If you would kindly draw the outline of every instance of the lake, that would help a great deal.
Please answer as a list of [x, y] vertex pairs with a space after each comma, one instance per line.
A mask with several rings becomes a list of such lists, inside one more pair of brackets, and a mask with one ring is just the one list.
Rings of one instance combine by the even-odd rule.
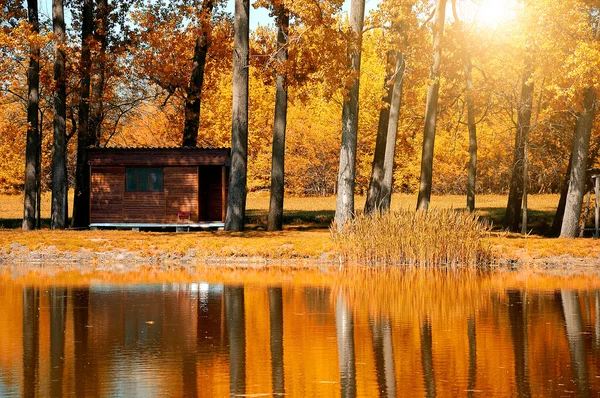
[[417, 397], [598, 396], [600, 392], [600, 279], [597, 274], [523, 271], [443, 271], [390, 269], [377, 272], [363, 268], [289, 267], [285, 268], [175, 267], [133, 269], [126, 267], [88, 268], [40, 265], [33, 267], [5, 267], [0, 269], [0, 396], [162, 396], [246, 396], [353, 397], [398, 396]]

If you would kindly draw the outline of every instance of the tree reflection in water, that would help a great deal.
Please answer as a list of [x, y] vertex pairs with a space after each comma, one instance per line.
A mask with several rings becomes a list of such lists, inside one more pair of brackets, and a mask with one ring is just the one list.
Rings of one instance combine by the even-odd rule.
[[234, 287], [226, 286], [224, 289], [225, 302], [226, 324], [229, 345], [230, 377], [230, 396], [245, 394], [246, 388], [246, 360], [245, 319], [244, 296], [244, 287]]
[[435, 372], [434, 373], [433, 358], [432, 335], [431, 325], [429, 319], [426, 319], [422, 321], [420, 329], [421, 343], [421, 358], [423, 370], [423, 379], [426, 396], [428, 398], [432, 398], [436, 396]]
[[469, 398], [473, 397], [475, 392], [476, 385], [477, 367], [477, 354], [476, 331], [476, 325], [474, 316], [470, 316], [468, 319], [468, 324], [467, 328], [469, 351], [469, 369], [468, 380], [467, 393]]
[[371, 317], [370, 324], [371, 328], [373, 348], [375, 357], [375, 362], [378, 388], [380, 397], [396, 397], [396, 387], [392, 331], [390, 320], [387, 318]]
[[355, 359], [354, 336], [354, 320], [352, 312], [348, 307], [340, 291], [336, 301], [336, 318], [337, 342], [339, 363], [341, 396], [344, 398], [349, 398], [356, 397], [356, 370]]
[[23, 300], [22, 321], [23, 329], [22, 333], [23, 355], [23, 395], [27, 397], [35, 396], [36, 388], [38, 384], [39, 372], [39, 327], [39, 288], [25, 287], [23, 290]]
[[51, 288], [49, 292], [50, 296], [50, 377], [51, 381], [50, 388], [50, 395], [53, 397], [59, 397], [63, 395], [63, 375], [65, 351], [65, 336], [66, 326], [67, 304], [67, 292], [65, 288]]
[[283, 328], [283, 304], [282, 291], [281, 287], [268, 287], [270, 322], [270, 342], [271, 356], [272, 378], [273, 395], [285, 395], [284, 361]]
[[527, 333], [527, 323], [525, 318], [526, 314], [524, 310], [525, 307], [522, 296], [520, 291], [507, 291], [509, 305], [508, 309], [514, 354], [514, 364], [517, 392], [518, 397], [531, 397], [529, 381], [528, 360]]
[[579, 296], [576, 291], [563, 289], [560, 293], [570, 354], [573, 373], [573, 378], [577, 387], [578, 397], [588, 397], [592, 396], [589, 384], [589, 376], [587, 362], [587, 357], [585, 344], [583, 323]]
[[85, 396], [88, 390], [95, 387], [87, 384], [93, 377], [94, 368], [91, 365], [93, 361], [91, 357], [92, 355], [88, 346], [89, 340], [88, 336], [89, 332], [89, 297], [90, 293], [88, 288], [78, 288], [72, 290], [72, 306], [74, 334], [74, 350], [75, 388], [75, 392], [77, 396]]
[[346, 274], [334, 283], [254, 282], [250, 284], [192, 283], [121, 285], [75, 284], [71, 287], [19, 285], [0, 278], [0, 374], [0, 395], [43, 396], [103, 396], [126, 395], [169, 396], [282, 396], [445, 396], [450, 392], [459, 396], [553, 396], [573, 394], [583, 397], [600, 395], [600, 315], [600, 295], [590, 279], [573, 288], [572, 281], [547, 279], [532, 288], [533, 276], [523, 285], [505, 274], [497, 279], [488, 276], [390, 271], [364, 276]]

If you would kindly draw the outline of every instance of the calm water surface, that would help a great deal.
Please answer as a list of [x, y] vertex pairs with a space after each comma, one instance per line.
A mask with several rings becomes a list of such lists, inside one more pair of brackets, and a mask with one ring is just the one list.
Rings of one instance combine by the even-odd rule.
[[286, 273], [254, 271], [226, 271], [222, 275], [198, 272], [163, 283], [139, 284], [140, 278], [121, 278], [118, 284], [106, 276], [33, 277], [7, 272], [0, 279], [0, 396], [138, 396], [143, 397], [176, 396], [320, 396], [324, 397], [437, 396], [527, 397], [532, 396], [598, 396], [600, 392], [600, 287], [597, 276], [557, 276], [517, 273], [484, 274], [424, 272], [344, 272], [311, 270]]

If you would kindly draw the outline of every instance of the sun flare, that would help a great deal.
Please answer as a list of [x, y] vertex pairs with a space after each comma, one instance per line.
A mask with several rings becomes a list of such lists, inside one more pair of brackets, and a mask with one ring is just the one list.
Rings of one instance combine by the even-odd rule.
[[494, 28], [498, 28], [501, 24], [514, 18], [516, 14], [517, 0], [468, 0], [463, 3], [463, 10], [466, 19], [472, 21], [481, 26]]

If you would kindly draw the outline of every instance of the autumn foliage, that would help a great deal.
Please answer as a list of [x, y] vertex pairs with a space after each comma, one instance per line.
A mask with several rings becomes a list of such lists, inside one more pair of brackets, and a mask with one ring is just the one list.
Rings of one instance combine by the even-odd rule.
[[[594, 29], [598, 23], [598, 3], [575, 0], [558, 1], [538, 0], [514, 4], [511, 14], [496, 23], [477, 19], [490, 1], [481, 1], [481, 13], [472, 1], [457, 1], [473, 63], [474, 98], [478, 133], [477, 193], [504, 193], [508, 190], [521, 74], [527, 38], [531, 38], [535, 85], [529, 156], [530, 193], [559, 192], [570, 154], [576, 114], [580, 109], [582, 88], [599, 85], [597, 67], [600, 61], [600, 42], [594, 39]], [[347, 67], [345, 53], [352, 40], [341, 1], [323, 0], [315, 2], [283, 2], [291, 14], [288, 61], [280, 66], [274, 59], [276, 28], [270, 24], [254, 27], [251, 38], [248, 183], [251, 191], [268, 189], [276, 69], [286, 69], [289, 98], [286, 149], [286, 191], [303, 195], [329, 195], [335, 192], [340, 139], [341, 104], [352, 76]], [[168, 5], [158, 2], [130, 1], [112, 5], [101, 146], [161, 146], [180, 145], [183, 126], [185, 91], [189, 79], [194, 42], [199, 30], [199, 10], [182, 1]], [[356, 181], [357, 193], [364, 193], [368, 187], [378, 122], [384, 89], [387, 54], [390, 50], [402, 50], [407, 62], [395, 160], [394, 187], [397, 192], [414, 193], [418, 188], [424, 107], [430, 64], [430, 2], [426, 0], [405, 0], [398, 2], [383, 0], [366, 17], [362, 59]], [[41, 46], [41, 124], [43, 140], [42, 186], [48, 189], [51, 126], [52, 36], [48, 17], [42, 15], [40, 35], [31, 34], [22, 9], [13, 2], [2, 2], [0, 38], [0, 151], [0, 191], [17, 192], [22, 189], [26, 122], [26, 58], [31, 44]], [[439, 194], [464, 194], [466, 187], [469, 143], [458, 30], [450, 17], [446, 20], [432, 192]], [[211, 21], [210, 45], [206, 65], [198, 141], [199, 146], [230, 146], [231, 117], [232, 16], [225, 11], [225, 4], [217, 2]], [[67, 134], [75, 131], [78, 109], [80, 4], [71, 2], [67, 49]], [[597, 163], [600, 140], [597, 125], [593, 131], [590, 158]], [[69, 171], [74, 170], [75, 139], [69, 139]], [[272, 10], [275, 2], [263, 1], [254, 5]], [[98, 52], [97, 43], [92, 43], [92, 53]]]

